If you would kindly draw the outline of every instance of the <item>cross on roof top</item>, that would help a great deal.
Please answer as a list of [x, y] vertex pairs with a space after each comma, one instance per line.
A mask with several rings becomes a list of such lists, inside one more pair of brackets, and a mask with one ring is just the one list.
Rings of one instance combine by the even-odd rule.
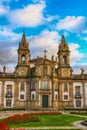
[[46, 53], [47, 53], [46, 49], [42, 52], [44, 52], [44, 58], [46, 58]]

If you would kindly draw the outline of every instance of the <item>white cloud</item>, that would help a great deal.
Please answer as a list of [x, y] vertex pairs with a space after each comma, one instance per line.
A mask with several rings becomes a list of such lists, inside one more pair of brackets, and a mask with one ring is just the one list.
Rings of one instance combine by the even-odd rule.
[[87, 74], [87, 63], [81, 63], [79, 64], [78, 64], [74, 66], [73, 67], [73, 74], [81, 74], [81, 67], [84, 71], [84, 74]]
[[60, 30], [66, 30], [72, 32], [73, 32], [76, 31], [74, 32], [81, 31], [83, 29], [85, 21], [86, 21], [86, 18], [82, 16], [74, 17], [76, 16], [67, 16], [66, 18], [62, 19], [60, 19], [58, 25], [57, 23], [57, 28]]
[[7, 28], [4, 28], [4, 30], [0, 30], [0, 64], [5, 65], [16, 64], [17, 62], [17, 53], [18, 43], [19, 45], [18, 39], [19, 39], [21, 35], [20, 34], [16, 34], [11, 30]]
[[[50, 58], [53, 53], [55, 57], [57, 56], [58, 48], [58, 46], [60, 42], [59, 43], [60, 37], [60, 35], [55, 31], [51, 31], [51, 32], [47, 30], [44, 30], [40, 35], [33, 37], [32, 36], [29, 40], [30, 44], [30, 49], [31, 47], [33, 57], [38, 56], [36, 55], [42, 56], [43, 54], [43, 50], [46, 49], [47, 49], [48, 53], [46, 54], [48, 54], [48, 58]], [[75, 43], [70, 43], [69, 46], [70, 50], [70, 54], [71, 64], [73, 66], [77, 64], [77, 62], [80, 62], [84, 57], [84, 55], [83, 54], [79, 52], [79, 48], [80, 48], [79, 44]]]
[[49, 59], [53, 53], [56, 57], [57, 56], [58, 46], [58, 40], [60, 39], [60, 35], [55, 31], [52, 31], [44, 30], [40, 35], [32, 37], [29, 39], [30, 45], [31, 48], [33, 52], [32, 53], [34, 58], [35, 54], [37, 57], [38, 55], [41, 56], [43, 55], [43, 50], [46, 49], [47, 49], [48, 52], [47, 55]]
[[11, 65], [7, 65], [6, 68], [6, 72], [7, 72], [11, 73], [15, 71], [15, 67], [14, 67]]
[[5, 49], [7, 48], [3, 49], [1, 49], [0, 52], [0, 64], [5, 65], [9, 64], [13, 64], [14, 62], [14, 65], [17, 61], [17, 48], [13, 47], [9, 48]]
[[49, 15], [47, 15], [45, 19], [47, 22], [53, 22], [51, 21], [59, 19], [59, 16], [53, 15], [55, 16]]
[[80, 47], [79, 44], [75, 43], [70, 43], [69, 46], [71, 53], [70, 52], [71, 55], [70, 56], [71, 60], [71, 64], [72, 66], [76, 64], [77, 64], [77, 62], [81, 61], [82, 58], [84, 58], [84, 55], [79, 52], [78, 48]]
[[45, 30], [42, 32], [41, 33], [41, 34], [37, 36], [33, 37], [32, 38], [33, 41], [31, 42], [34, 42], [34, 46], [38, 46], [37, 45], [44, 47], [45, 45], [45, 47], [47, 46], [51, 46], [51, 45], [58, 42], [58, 38], [60, 38], [59, 34], [55, 31], [51, 31]]
[[0, 4], [0, 15], [4, 15], [5, 14], [6, 16], [7, 12], [8, 14], [9, 8], [8, 6], [3, 6], [5, 5]]
[[40, 3], [42, 4], [31, 4], [27, 6], [22, 9], [18, 9], [13, 11], [10, 11], [8, 15], [9, 17], [9, 21], [17, 26], [27, 26], [28, 27], [29, 26], [34, 27], [39, 25], [44, 21], [43, 12], [45, 7], [45, 3]]
[[9, 4], [11, 0], [0, 0], [0, 15], [7, 15], [8, 11], [9, 13], [9, 8], [8, 4]]
[[12, 73], [12, 71], [13, 73], [15, 69], [16, 68], [11, 65], [2, 65], [0, 63], [0, 72], [3, 72], [3, 67], [5, 66], [6, 68], [6, 72]]
[[11, 39], [9, 40], [13, 39], [11, 40], [15, 39], [19, 39], [20, 38], [20, 34], [17, 34], [12, 31], [9, 27], [0, 27], [0, 41], [1, 39], [3, 40], [7, 40]]

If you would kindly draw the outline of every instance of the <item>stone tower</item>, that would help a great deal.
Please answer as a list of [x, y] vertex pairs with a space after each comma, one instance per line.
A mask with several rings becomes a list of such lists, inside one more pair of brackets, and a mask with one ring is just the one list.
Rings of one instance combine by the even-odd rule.
[[66, 42], [64, 35], [62, 35], [61, 44], [60, 42], [58, 53], [58, 59], [59, 63], [58, 72], [58, 76], [61, 77], [70, 77], [71, 76], [71, 72], [70, 61], [70, 54], [69, 47]]
[[26, 40], [26, 38], [25, 34], [23, 34], [21, 42], [19, 43], [19, 47], [17, 53], [18, 51], [18, 64], [16, 68], [18, 73], [18, 75], [23, 76], [27, 75], [29, 71], [29, 67], [30, 53], [29, 46]]

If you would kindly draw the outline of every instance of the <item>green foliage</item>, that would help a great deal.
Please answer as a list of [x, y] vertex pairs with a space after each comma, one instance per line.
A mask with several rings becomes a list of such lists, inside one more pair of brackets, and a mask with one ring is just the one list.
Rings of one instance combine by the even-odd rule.
[[25, 108], [4, 108], [0, 111], [20, 111], [25, 110]]
[[87, 111], [87, 108], [64, 108], [64, 110], [71, 111]]
[[34, 127], [43, 126], [41, 127], [46, 126], [73, 126], [73, 122], [80, 120], [84, 120], [84, 118], [72, 116], [70, 115], [65, 115], [61, 114], [57, 115], [53, 114], [55, 115], [51, 114], [53, 115], [48, 115], [44, 114], [46, 115], [42, 114], [37, 115], [39, 116], [39, 122], [29, 122], [23, 123], [22, 121], [19, 125], [17, 124], [11, 124], [11, 127]]
[[25, 124], [29, 122], [38, 122], [39, 121], [39, 117], [36, 115], [26, 114], [20, 115], [22, 114], [16, 114], [3, 120], [2, 121], [4, 124], [9, 125], [13, 125], [17, 124], [15, 125], [21, 124]]

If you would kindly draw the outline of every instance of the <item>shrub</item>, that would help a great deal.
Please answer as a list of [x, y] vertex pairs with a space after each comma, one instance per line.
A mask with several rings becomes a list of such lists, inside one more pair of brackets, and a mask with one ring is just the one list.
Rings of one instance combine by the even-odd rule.
[[3, 108], [2, 111], [22, 111], [23, 110], [24, 112], [25, 108]]
[[5, 124], [1, 122], [0, 123], [0, 130], [10, 130], [10, 127], [9, 127]]
[[39, 118], [39, 116], [27, 114], [19, 115], [21, 114], [18, 114], [14, 115], [10, 117], [8, 117], [8, 118], [3, 120], [2, 122], [8, 125], [13, 124], [18, 124], [30, 122], [36, 122], [40, 121]]
[[64, 108], [64, 110], [71, 111], [87, 111], [87, 108]]
[[46, 112], [47, 111], [43, 112], [45, 111], [41, 112], [30, 112], [30, 114], [34, 115], [32, 114], [39, 115], [39, 114], [46, 115], [57, 115], [62, 113], [60, 112], [56, 112], [52, 111]]

